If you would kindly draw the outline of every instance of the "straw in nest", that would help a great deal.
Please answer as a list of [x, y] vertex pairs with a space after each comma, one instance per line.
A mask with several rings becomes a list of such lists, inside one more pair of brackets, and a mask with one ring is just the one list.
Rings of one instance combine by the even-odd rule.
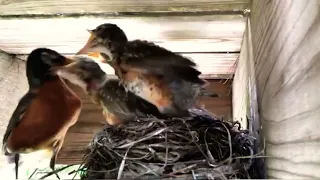
[[157, 119], [153, 117], [138, 120], [131, 122], [125, 126], [117, 128], [108, 126], [96, 135], [88, 148], [83, 164], [85, 172], [81, 179], [113, 179], [117, 178], [130, 179], [134, 178], [145, 179], [162, 178], [204, 179], [223, 178], [249, 178], [248, 170], [252, 164], [253, 147], [253, 138], [249, 136], [247, 131], [240, 130], [240, 124], [233, 124], [213, 118], [207, 113], [198, 109], [192, 109], [192, 117], [186, 118]]

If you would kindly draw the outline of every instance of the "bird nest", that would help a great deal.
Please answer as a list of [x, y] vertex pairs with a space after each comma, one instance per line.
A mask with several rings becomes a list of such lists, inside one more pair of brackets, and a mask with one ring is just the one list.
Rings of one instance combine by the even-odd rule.
[[97, 133], [93, 140], [90, 144], [83, 162], [84, 172], [81, 179], [114, 179], [118, 178], [129, 179], [135, 178], [142, 179], [178, 178], [189, 179], [238, 178], [249, 178], [248, 170], [254, 161], [253, 156], [253, 138], [244, 130], [240, 130], [240, 124], [224, 122], [214, 118], [201, 110], [193, 110], [192, 117], [186, 118], [181, 118], [159, 119], [152, 117], [144, 119], [139, 119], [121, 127], [106, 126], [101, 132]]

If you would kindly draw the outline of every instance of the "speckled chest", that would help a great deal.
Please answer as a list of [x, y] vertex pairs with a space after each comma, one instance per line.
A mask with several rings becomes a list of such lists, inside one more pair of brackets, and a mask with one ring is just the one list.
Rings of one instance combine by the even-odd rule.
[[157, 106], [160, 102], [164, 100], [164, 99], [170, 101], [170, 93], [168, 93], [168, 89], [158, 80], [154, 77], [137, 73], [131, 71], [129, 75], [129, 73], [126, 74], [123, 82], [125, 87], [126, 91], [129, 91], [151, 103]]
[[147, 99], [151, 97], [149, 92], [146, 92], [145, 89], [148, 88], [149, 84], [140, 77], [136, 77], [134, 80], [130, 81], [126, 81], [124, 82], [124, 86], [127, 92], [128, 91], [129, 91], [142, 98]]
[[104, 104], [107, 103], [118, 102], [123, 101], [127, 101], [128, 99], [128, 97], [124, 89], [119, 88], [115, 87], [106, 87], [104, 88], [99, 90], [99, 96], [100, 100], [104, 102]]

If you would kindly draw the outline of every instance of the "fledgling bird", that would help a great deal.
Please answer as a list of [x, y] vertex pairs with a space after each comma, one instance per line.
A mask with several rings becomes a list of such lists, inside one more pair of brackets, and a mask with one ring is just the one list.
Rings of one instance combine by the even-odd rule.
[[115, 70], [116, 75], [118, 76], [125, 89], [144, 99], [157, 107], [159, 111], [163, 114], [175, 116], [184, 116], [189, 115], [188, 109], [194, 106], [198, 97], [202, 94], [206, 95], [203, 88], [208, 85], [208, 82], [199, 78], [200, 72], [195, 68], [196, 64], [188, 58], [179, 55], [148, 41], [137, 40], [129, 41], [121, 28], [114, 24], [107, 23], [98, 26], [93, 30], [89, 30], [91, 35], [86, 44], [77, 54], [84, 54], [98, 52], [106, 59], [110, 59], [108, 62]]
[[82, 88], [90, 97], [94, 102], [102, 107], [103, 114], [105, 118], [109, 125], [122, 125], [129, 122], [133, 120], [137, 117], [141, 118], [145, 118], [151, 115], [155, 117], [163, 117], [155, 106], [130, 92], [126, 92], [123, 86], [120, 84], [118, 79], [109, 79], [107, 74], [101, 69], [101, 63], [95, 61], [88, 56], [83, 56], [75, 56], [72, 58], [76, 61], [65, 66], [58, 67], [53, 69], [54, 72], [61, 77]]
[[29, 86], [29, 90], [20, 100], [10, 119], [5, 133], [3, 137], [3, 149], [6, 156], [12, 157], [14, 156], [16, 174], [16, 178], [18, 178], [18, 166], [20, 154], [26, 154], [40, 150], [44, 150], [50, 153], [50, 168], [54, 170], [57, 155], [63, 144], [65, 135], [68, 130], [78, 119], [81, 109], [81, 101], [77, 96], [65, 83], [61, 78], [51, 73], [50, 68], [65, 65], [73, 61], [72, 60], [64, 57], [57, 52], [46, 48], [37, 48], [30, 53], [27, 59], [26, 66], [26, 74]]

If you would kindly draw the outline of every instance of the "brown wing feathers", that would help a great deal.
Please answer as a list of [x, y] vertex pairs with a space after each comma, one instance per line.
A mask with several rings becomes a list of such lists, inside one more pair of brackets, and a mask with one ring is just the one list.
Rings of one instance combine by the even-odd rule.
[[17, 106], [10, 119], [5, 133], [3, 137], [3, 143], [2, 141], [3, 146], [4, 147], [2, 147], [6, 155], [7, 153], [8, 155], [7, 145], [7, 141], [13, 129], [14, 128], [19, 124], [22, 118], [22, 116], [25, 112], [29, 105], [32, 100], [37, 95], [31, 92], [29, 92], [23, 96], [19, 102]]
[[123, 86], [119, 84], [119, 80], [114, 79], [112, 80], [108, 80], [108, 81], [105, 85], [100, 91], [99, 95], [104, 104], [108, 111], [122, 119], [124, 121], [131, 120], [135, 117], [139, 116], [140, 117], [147, 117], [147, 115], [161, 116], [159, 112], [155, 106], [130, 92], [126, 92]]
[[[191, 66], [193, 67], [197, 65], [194, 62], [189, 59], [177, 54], [170, 51], [155, 44], [151, 42], [139, 40], [135, 40], [129, 42], [125, 44], [123, 53], [122, 57], [124, 57], [129, 59], [124, 62], [129, 64], [133, 63], [138, 63], [140, 62], [148, 66], [156, 66], [179, 65]], [[129, 58], [135, 58], [134, 62]]]
[[194, 62], [187, 58], [167, 50], [150, 42], [144, 41], [136, 40], [127, 43], [124, 47], [124, 51], [121, 56], [121, 63], [126, 64], [128, 67], [142, 70], [139, 72], [153, 74], [162, 75], [168, 78], [176, 79], [177, 78], [199, 84], [205, 84], [205, 82], [198, 77], [202, 73], [195, 68], [196, 64]]

